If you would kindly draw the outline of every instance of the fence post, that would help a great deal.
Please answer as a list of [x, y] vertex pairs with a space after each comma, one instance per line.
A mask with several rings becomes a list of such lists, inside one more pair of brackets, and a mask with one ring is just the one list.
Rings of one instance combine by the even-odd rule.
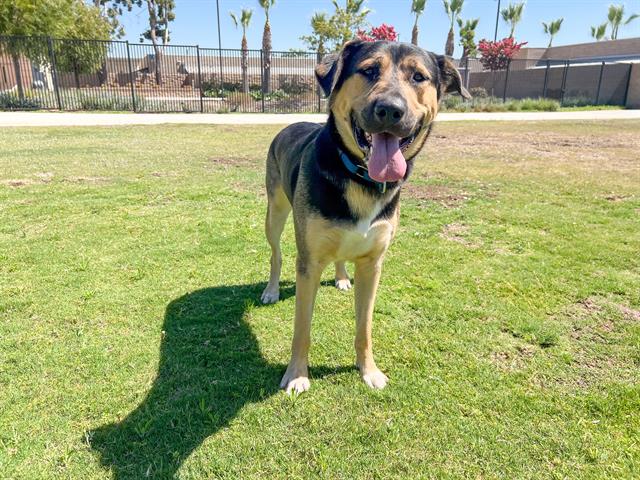
[[605, 61], [602, 61], [601, 66], [597, 88], [595, 104], [596, 105], [600, 104], [599, 103], [600, 96], [604, 70], [605, 66]]
[[55, 56], [55, 52], [53, 46], [53, 41], [51, 37], [47, 37], [48, 48], [51, 62], [51, 68], [52, 78], [58, 109], [62, 111], [63, 109], [59, 88]]
[[634, 64], [630, 63], [628, 64], [629, 68], [627, 76], [627, 82], [623, 101], [622, 106], [626, 106], [628, 98], [628, 96], [630, 88], [633, 65]]
[[[323, 92], [322, 89], [317, 81], [315, 81], [314, 84], [317, 90], [317, 109], [318, 113], [321, 113], [321, 101]], [[320, 52], [316, 52], [316, 64], [320, 64], [322, 60]]]
[[567, 78], [568, 74], [568, 70], [570, 65], [570, 60], [566, 60], [562, 79], [561, 92], [560, 105], [562, 106], [564, 101], [566, 85]]
[[198, 76], [198, 80], [200, 96], [200, 111], [202, 114], [204, 110], [203, 107], [203, 93], [202, 82], [201, 69], [200, 50], [199, 45], [196, 45], [197, 53], [197, 58]]
[[261, 90], [261, 105], [262, 113], [266, 112], [265, 111], [265, 102], [264, 73], [264, 67], [263, 69], [264, 64], [263, 51], [261, 48], [260, 52], [261, 68], [260, 66]]
[[469, 89], [470, 78], [469, 63], [469, 56], [468, 56], [466, 57], [465, 58], [465, 70], [466, 74], [465, 83], [465, 88], [468, 89]]
[[510, 59], [507, 66], [505, 82], [503, 93], [503, 103], [506, 102], [506, 98], [508, 85], [510, 69], [511, 61]]
[[547, 97], [548, 79], [549, 72], [550, 68], [550, 60], [547, 60], [547, 67], [546, 65], [544, 80], [542, 97], [545, 98]]
[[126, 45], [128, 65], [130, 82], [130, 86], [132, 98], [132, 102], [133, 112], [137, 112], [136, 99], [134, 81], [134, 75], [131, 60], [129, 41], [126, 41]]

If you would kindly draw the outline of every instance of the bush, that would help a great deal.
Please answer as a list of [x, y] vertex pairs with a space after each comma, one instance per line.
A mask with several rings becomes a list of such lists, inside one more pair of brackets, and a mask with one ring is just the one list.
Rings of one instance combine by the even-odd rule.
[[[282, 90], [275, 90], [270, 93], [264, 95], [264, 101], [279, 100], [284, 99], [290, 97], [287, 93]], [[260, 90], [250, 90], [250, 94], [253, 99], [260, 102], [263, 98], [263, 92]]]
[[557, 111], [560, 107], [559, 101], [548, 99], [533, 99], [529, 98], [518, 100], [511, 99], [504, 102], [493, 97], [474, 97], [472, 103], [463, 102], [461, 98], [456, 96], [446, 96], [443, 102], [442, 110], [446, 111], [465, 112], [469, 111], [478, 112], [495, 112], [518, 111]]
[[97, 93], [94, 95], [90, 95], [84, 92], [79, 92], [77, 99], [79, 103], [79, 108], [83, 110], [92, 110], [123, 111], [133, 111], [133, 103], [130, 95], [125, 96], [102, 92]]
[[0, 110], [33, 110], [42, 108], [41, 103], [37, 100], [30, 98], [27, 96], [23, 99], [21, 99], [17, 96], [13, 94], [9, 93], [0, 93]]

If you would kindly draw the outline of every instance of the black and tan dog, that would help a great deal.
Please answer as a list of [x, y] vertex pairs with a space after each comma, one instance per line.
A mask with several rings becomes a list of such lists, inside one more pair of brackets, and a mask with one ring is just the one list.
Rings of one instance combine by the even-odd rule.
[[297, 248], [295, 321], [291, 360], [281, 383], [281, 388], [299, 393], [309, 388], [308, 369], [311, 318], [321, 274], [329, 263], [335, 262], [337, 288], [345, 290], [351, 287], [344, 261], [355, 262], [356, 358], [363, 381], [372, 388], [383, 388], [389, 380], [376, 366], [372, 353], [372, 314], [384, 255], [396, 231], [401, 186], [410, 174], [414, 159], [426, 141], [443, 94], [452, 91], [468, 97], [455, 66], [449, 60], [411, 45], [394, 42], [368, 42], [354, 41], [347, 44], [339, 54], [329, 55], [316, 68], [317, 79], [329, 98], [330, 113], [327, 124], [297, 123], [282, 130], [271, 144], [267, 159], [266, 180], [268, 203], [266, 235], [272, 250], [270, 279], [262, 297], [263, 304], [278, 301], [281, 264], [280, 238], [287, 217], [292, 208]]

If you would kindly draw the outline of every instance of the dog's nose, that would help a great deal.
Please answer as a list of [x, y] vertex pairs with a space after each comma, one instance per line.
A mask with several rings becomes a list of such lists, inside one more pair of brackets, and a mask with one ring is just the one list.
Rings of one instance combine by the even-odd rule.
[[403, 102], [396, 100], [380, 100], [376, 102], [374, 110], [376, 118], [379, 122], [388, 127], [397, 124], [404, 116], [406, 108]]

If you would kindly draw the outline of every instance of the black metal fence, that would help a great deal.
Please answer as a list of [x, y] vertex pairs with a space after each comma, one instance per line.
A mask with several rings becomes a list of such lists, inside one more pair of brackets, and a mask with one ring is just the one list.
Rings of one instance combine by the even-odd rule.
[[[326, 110], [326, 102], [315, 80], [314, 68], [319, 59], [317, 52], [271, 52], [268, 56], [261, 50], [218, 49], [173, 45], [154, 47], [148, 44], [132, 44], [120, 41], [70, 40], [35, 37], [0, 37], [0, 109], [117, 110], [144, 112], [320, 112]], [[632, 65], [628, 63], [563, 60], [512, 60], [505, 68], [494, 71], [486, 71], [478, 59], [456, 60], [465, 85], [474, 96], [473, 102], [488, 102], [527, 98], [549, 98], [558, 100], [564, 105], [625, 105]]]

